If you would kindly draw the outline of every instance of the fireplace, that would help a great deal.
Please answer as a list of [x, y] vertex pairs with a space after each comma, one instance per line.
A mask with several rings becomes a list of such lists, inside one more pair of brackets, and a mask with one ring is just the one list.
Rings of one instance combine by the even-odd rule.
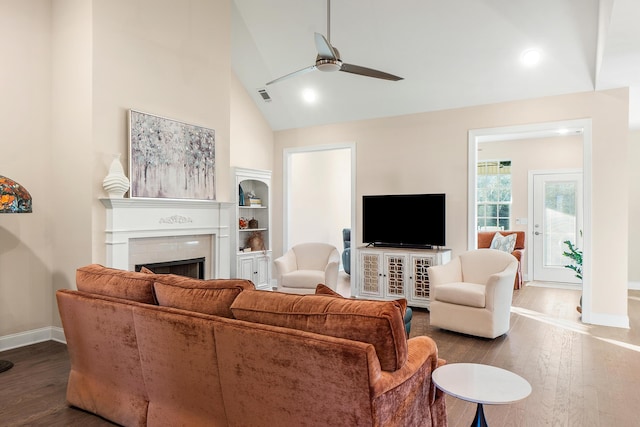
[[178, 260], [165, 262], [138, 264], [135, 267], [135, 271], [139, 272], [143, 267], [150, 270], [154, 273], [159, 274], [172, 274], [189, 277], [197, 279], [205, 279], [205, 257], [202, 258], [184, 260]]
[[202, 258], [202, 278], [229, 278], [231, 254], [230, 237], [232, 203], [223, 203], [211, 201], [163, 199], [100, 199], [106, 208], [106, 266], [134, 271], [137, 266], [152, 264], [167, 264]]

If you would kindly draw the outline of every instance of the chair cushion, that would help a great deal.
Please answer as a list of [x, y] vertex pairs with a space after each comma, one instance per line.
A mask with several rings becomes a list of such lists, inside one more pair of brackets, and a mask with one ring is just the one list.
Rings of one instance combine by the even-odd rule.
[[325, 282], [325, 276], [324, 271], [312, 270], [296, 270], [281, 276], [280, 286], [284, 287], [303, 288], [315, 289], [318, 284]]
[[153, 285], [156, 275], [110, 268], [97, 264], [87, 265], [76, 270], [76, 285], [78, 290], [90, 293], [125, 299], [142, 303], [155, 304], [153, 289]]
[[516, 244], [516, 234], [511, 234], [504, 236], [500, 233], [496, 232], [491, 242], [490, 249], [495, 249], [500, 250], [509, 254], [513, 252]]
[[483, 285], [465, 282], [454, 282], [445, 284], [438, 285], [436, 295], [436, 300], [443, 302], [459, 305], [482, 308], [486, 307], [485, 300], [485, 286]]
[[176, 283], [170, 283], [154, 282], [155, 295], [159, 305], [229, 318], [233, 318], [230, 306], [238, 295], [245, 289], [255, 289], [254, 285], [248, 280], [234, 279], [200, 280], [187, 278], [186, 280], [180, 280]]
[[320, 295], [299, 295], [261, 291], [244, 291], [236, 298], [231, 307], [234, 316], [238, 319], [246, 321], [290, 328], [372, 344], [375, 349], [382, 369], [386, 371], [395, 371], [407, 362], [408, 349], [401, 305], [396, 301], [371, 301]]

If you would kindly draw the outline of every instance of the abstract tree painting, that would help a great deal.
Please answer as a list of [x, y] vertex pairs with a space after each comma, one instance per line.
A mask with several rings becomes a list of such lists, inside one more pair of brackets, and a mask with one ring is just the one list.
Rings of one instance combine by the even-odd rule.
[[215, 131], [213, 130], [129, 109], [129, 121], [130, 167], [131, 197], [215, 200]]

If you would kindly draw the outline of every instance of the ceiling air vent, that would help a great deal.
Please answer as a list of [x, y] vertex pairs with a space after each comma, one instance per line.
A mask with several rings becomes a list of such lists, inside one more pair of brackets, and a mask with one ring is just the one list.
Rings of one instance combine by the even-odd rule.
[[258, 92], [265, 102], [271, 102], [272, 100], [272, 99], [265, 89], [258, 89]]

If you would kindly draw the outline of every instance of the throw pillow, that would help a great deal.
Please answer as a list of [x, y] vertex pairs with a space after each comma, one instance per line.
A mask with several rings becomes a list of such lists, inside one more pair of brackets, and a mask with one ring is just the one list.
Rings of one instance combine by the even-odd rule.
[[501, 233], [497, 232], [496, 233], [489, 248], [503, 251], [509, 253], [513, 252], [515, 248], [516, 240], [517, 236], [515, 233], [504, 236]]
[[[324, 284], [318, 284], [316, 288], [315, 295], [321, 295], [337, 297], [344, 298], [343, 296]], [[408, 302], [404, 297], [400, 299], [394, 301], [399, 304], [404, 319], [406, 314]]]
[[382, 301], [362, 300], [323, 295], [301, 295], [250, 290], [240, 293], [231, 306], [231, 310], [236, 319], [305, 331], [330, 336], [368, 343], [374, 346], [382, 370], [394, 372], [407, 362], [408, 348], [401, 306], [397, 301]]
[[155, 304], [153, 293], [153, 284], [155, 279], [155, 275], [110, 268], [97, 264], [92, 264], [77, 269], [76, 274], [76, 281], [77, 289], [81, 291], [151, 304]]
[[253, 283], [245, 280], [225, 279], [204, 280], [188, 279], [173, 283], [167, 282], [165, 276], [159, 278], [154, 284], [155, 295], [159, 305], [229, 318], [233, 318], [230, 306], [239, 294], [246, 289], [254, 289]]

